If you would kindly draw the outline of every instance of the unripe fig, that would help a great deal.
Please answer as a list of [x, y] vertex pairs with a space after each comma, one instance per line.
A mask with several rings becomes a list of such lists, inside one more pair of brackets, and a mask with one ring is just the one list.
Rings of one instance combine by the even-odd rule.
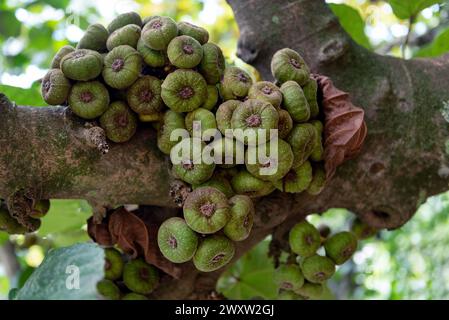
[[87, 49], [78, 49], [64, 56], [61, 61], [60, 67], [65, 76], [70, 79], [81, 81], [86, 81], [91, 80], [97, 78], [101, 74], [103, 67], [103, 58], [101, 54], [95, 51]]
[[[260, 100], [252, 99], [248, 99], [236, 108], [232, 115], [231, 124], [232, 130], [240, 129], [256, 139], [251, 139], [247, 136], [236, 136], [236, 139], [246, 144], [260, 144], [270, 140], [271, 136], [270, 129], [277, 129], [278, 127], [279, 115], [276, 109], [270, 104]], [[264, 129], [265, 139], [260, 135], [261, 131], [257, 129]]]
[[144, 116], [148, 115], [152, 116], [157, 115], [161, 112], [164, 106], [161, 96], [161, 86], [162, 82], [158, 78], [151, 76], [143, 76], [138, 79], [127, 91], [127, 98], [128, 104], [132, 110], [139, 114]]
[[206, 272], [211, 272], [219, 269], [229, 263], [233, 257], [235, 252], [235, 247], [232, 241], [227, 238], [223, 236], [216, 235], [212, 235], [204, 239], [200, 244], [193, 258], [193, 262], [195, 266], [199, 271]]
[[222, 192], [217, 189], [209, 187], [202, 187], [194, 190], [190, 193], [185, 201], [183, 208], [184, 217], [189, 227], [195, 231], [202, 234], [211, 234], [216, 232], [223, 228], [230, 219], [230, 209], [227, 198]]
[[213, 110], [217, 104], [219, 96], [218, 90], [216, 86], [214, 85], [208, 85], [207, 88], [207, 97], [205, 101], [202, 106], [202, 108], [209, 110]]
[[287, 140], [292, 147], [295, 158], [293, 167], [301, 166], [309, 157], [313, 150], [317, 138], [317, 134], [315, 129], [313, 125], [309, 123], [295, 125]]
[[110, 51], [115, 48], [122, 45], [128, 45], [134, 48], [137, 48], [137, 44], [140, 38], [141, 32], [141, 28], [134, 24], [129, 24], [114, 31], [108, 38], [106, 44], [108, 50]]
[[194, 110], [201, 106], [205, 101], [207, 97], [207, 84], [203, 77], [198, 73], [192, 70], [180, 69], [169, 74], [164, 81], [162, 85], [162, 98], [165, 104], [171, 109], [176, 112], [189, 112]]
[[335, 272], [335, 265], [333, 261], [329, 258], [317, 255], [313, 255], [304, 259], [301, 264], [301, 269], [303, 273], [305, 279], [312, 283], [322, 283], [329, 279]]
[[148, 300], [148, 298], [146, 296], [135, 293], [129, 293], [125, 295], [124, 295], [121, 300]]
[[105, 254], [105, 264], [104, 268], [105, 276], [106, 279], [114, 281], [120, 279], [122, 276], [124, 265], [124, 263], [121, 255], [120, 252], [113, 248], [108, 248], [104, 250]]
[[192, 185], [192, 189], [194, 190], [198, 188], [207, 187], [215, 188], [216, 189], [222, 192], [228, 198], [232, 197], [235, 194], [230, 183], [228, 179], [220, 175], [216, 174], [214, 174], [212, 178], [201, 184], [196, 185]]
[[199, 71], [204, 77], [208, 84], [215, 84], [219, 83], [224, 74], [225, 66], [225, 60], [222, 52], [220, 48], [216, 45], [212, 43], [207, 43], [203, 45], [203, 57], [199, 65]]
[[142, 39], [145, 45], [155, 50], [165, 50], [172, 39], [178, 35], [178, 31], [176, 23], [172, 18], [168, 17], [164, 17], [156, 16], [147, 23], [145, 25], [142, 31]]
[[305, 122], [309, 120], [310, 116], [310, 109], [301, 87], [296, 82], [292, 81], [286, 81], [281, 87], [281, 91], [283, 95], [283, 106], [290, 114], [292, 118], [295, 122]]
[[323, 284], [313, 283], [306, 281], [301, 288], [298, 289], [294, 292], [307, 300], [311, 299], [312, 300], [316, 300], [321, 298], [323, 294], [324, 288], [323, 289]]
[[161, 16], [153, 15], [151, 16], [145, 17], [143, 20], [143, 26], [144, 26], [153, 19], [155, 18], [159, 18]]
[[[191, 136], [193, 136], [193, 130], [201, 132], [201, 137], [205, 131], [209, 129], [216, 129], [217, 127], [215, 116], [212, 112], [206, 109], [202, 108], [198, 108], [193, 111], [189, 112], [186, 116], [185, 121], [185, 125]], [[199, 131], [200, 127], [201, 123], [201, 131]]]
[[195, 39], [202, 45], [203, 45], [208, 42], [209, 38], [209, 34], [207, 30], [201, 27], [191, 24], [192, 23], [182, 21], [177, 24], [178, 28], [179, 35], [186, 35], [191, 37]]
[[[197, 138], [187, 138], [178, 143], [171, 152], [171, 157], [177, 155], [182, 161], [173, 165], [173, 169], [177, 176], [184, 181], [190, 184], [199, 184], [203, 183], [212, 177], [215, 167], [215, 163], [208, 164], [203, 161], [199, 163], [194, 163], [196, 158], [200, 156], [205, 146], [204, 142]], [[190, 150], [189, 154], [184, 154], [183, 149]], [[195, 145], [199, 145], [201, 150], [195, 150]]]
[[283, 97], [280, 89], [274, 84], [270, 82], [266, 81], [260, 81], [253, 84], [250, 88], [248, 94], [248, 98], [253, 99], [257, 99], [265, 101], [271, 104], [276, 108], [279, 108], [282, 102]]
[[229, 67], [225, 69], [223, 77], [220, 83], [220, 94], [223, 100], [241, 99], [247, 96], [249, 90], [253, 83], [252, 79], [247, 72], [240, 68], [236, 67]]
[[227, 129], [231, 129], [232, 128], [231, 124], [232, 116], [235, 110], [238, 106], [242, 104], [242, 102], [238, 100], [229, 100], [227, 101], [222, 103], [218, 108], [216, 114], [217, 126], [220, 131], [224, 136], [225, 134]]
[[265, 196], [269, 194], [275, 190], [275, 188], [271, 182], [261, 180], [255, 177], [245, 170], [243, 170], [236, 174], [231, 181], [231, 184], [236, 194], [246, 195], [252, 198], [261, 197]]
[[196, 67], [202, 59], [203, 55], [203, 49], [200, 43], [192, 37], [184, 35], [173, 38], [167, 48], [167, 55], [169, 60], [171, 64], [178, 68], [183, 68], [188, 69]]
[[301, 56], [297, 52], [293, 50], [288, 48], [284, 48], [276, 52], [273, 56], [271, 63], [271, 70], [274, 77], [281, 83], [286, 82], [290, 80], [297, 82], [301, 86], [306, 84], [309, 79], [309, 69]]
[[139, 77], [142, 66], [142, 58], [136, 50], [130, 46], [126, 45], [122, 45], [114, 48], [113, 50], [108, 53], [104, 61], [103, 77], [105, 82], [111, 87], [115, 89], [124, 89], [130, 87]]
[[[275, 154], [270, 154], [271, 150], [270, 150], [272, 142], [269, 142], [263, 145], [249, 146], [245, 154], [245, 162], [247, 170], [253, 175], [261, 180], [275, 182], [283, 178], [290, 170], [292, 166], [294, 158], [292, 150], [288, 143], [281, 139], [277, 139], [277, 149]], [[259, 159], [261, 154], [260, 148], [264, 148], [266, 152], [262, 152], [264, 159]]]
[[75, 114], [84, 119], [94, 119], [100, 116], [108, 109], [110, 100], [108, 91], [104, 85], [98, 81], [93, 81], [89, 82], [77, 82], [72, 88], [68, 100], [70, 108]]
[[318, 92], [317, 94], [318, 88], [317, 81], [313, 79], [309, 79], [309, 80], [305, 86], [303, 86], [303, 91], [308, 103], [310, 110], [310, 118], [313, 119], [318, 117], [319, 113], [318, 96], [317, 98]]
[[4, 207], [0, 206], [0, 231], [3, 231], [9, 234], [24, 234], [28, 232], [26, 228], [19, 223], [16, 219], [11, 216], [8, 210]]
[[299, 266], [295, 264], [282, 264], [275, 270], [274, 275], [274, 281], [277, 285], [279, 289], [286, 290], [295, 291], [302, 287], [304, 283], [304, 278], [302, 274], [301, 270]]
[[152, 49], [145, 45], [141, 38], [138, 42], [137, 44], [137, 48], [138, 52], [142, 55], [144, 61], [147, 65], [151, 67], [156, 68], [164, 67], [167, 63], [168, 59], [165, 52]]
[[141, 27], [142, 25], [142, 20], [139, 14], [135, 12], [129, 12], [118, 15], [115, 19], [113, 19], [107, 28], [110, 34], [111, 34], [116, 30], [121, 28], [127, 25], [133, 24], [138, 26]]
[[254, 205], [252, 201], [248, 196], [242, 195], [236, 195], [229, 199], [231, 207], [230, 211], [231, 215], [230, 219], [224, 228], [224, 234], [230, 239], [234, 241], [242, 241], [248, 238], [252, 229], [253, 225], [255, 210]]
[[351, 231], [355, 234], [358, 239], [361, 240], [367, 239], [377, 234], [378, 230], [368, 225], [359, 219], [357, 217], [352, 223], [351, 227]]
[[123, 281], [127, 288], [136, 293], [141, 294], [149, 294], [154, 290], [158, 283], [159, 277], [157, 269], [147, 263], [141, 259], [137, 259], [129, 262], [125, 264], [123, 274]]
[[85, 33], [77, 45], [77, 49], [88, 49], [99, 52], [99, 53], [106, 52], [107, 48], [106, 47], [106, 42], [109, 36], [109, 32], [103, 25], [99, 24], [91, 24], [87, 29]]
[[48, 212], [50, 208], [50, 201], [46, 199], [42, 200], [40, 200], [36, 202], [30, 215], [32, 218], [39, 219], [44, 217]]
[[68, 96], [71, 89], [71, 84], [60, 69], [51, 69], [44, 77], [42, 81], [41, 92], [44, 101], [51, 105], [58, 105], [62, 104], [67, 101]]
[[317, 195], [321, 193], [325, 186], [326, 182], [326, 175], [325, 170], [323, 164], [319, 163], [317, 164], [313, 164], [312, 169], [312, 173], [313, 175], [312, 180], [307, 190], [307, 192], [311, 195]]
[[177, 217], [173, 217], [163, 222], [159, 228], [158, 233], [158, 245], [161, 252], [164, 256], [166, 258], [172, 262], [177, 263], [183, 263], [191, 260], [196, 251], [198, 244], [198, 236], [186, 223], [184, 219]]
[[335, 264], [340, 265], [344, 263], [351, 258], [354, 253], [357, 249], [358, 242], [356, 236], [352, 232], [348, 232], [340, 232], [332, 236], [325, 241], [324, 245], [326, 256], [330, 258]]
[[311, 123], [315, 129], [316, 131], [316, 137], [313, 149], [310, 155], [310, 159], [313, 161], [322, 161], [324, 158], [324, 148], [322, 142], [323, 125], [321, 121], [317, 120], [313, 120]]
[[283, 192], [294, 193], [299, 193], [304, 191], [308, 188], [311, 183], [312, 179], [312, 167], [309, 161], [305, 161], [302, 165], [298, 166], [293, 165], [292, 169], [280, 180], [276, 181], [273, 183], [277, 189]]
[[137, 120], [136, 116], [124, 102], [118, 101], [112, 103], [109, 107], [107, 111], [100, 117], [100, 123], [101, 127], [105, 130], [107, 138], [114, 142], [118, 143], [122, 143], [130, 140], [135, 133], [137, 128]]
[[298, 223], [290, 230], [289, 237], [289, 241], [290, 249], [296, 254], [304, 258], [314, 255], [319, 248], [321, 244], [321, 240], [319, 231], [311, 224], [305, 220]]
[[69, 45], [64, 45], [66, 46], [61, 47], [56, 54], [52, 60], [50, 69], [60, 69], [60, 65], [62, 58], [64, 58], [66, 55], [75, 51], [75, 50], [76, 49]]
[[105, 299], [110, 300], [119, 300], [121, 295], [120, 289], [111, 281], [106, 279], [103, 279], [97, 283], [97, 290], [100, 295]]
[[279, 115], [278, 130], [278, 134], [279, 138], [283, 139], [287, 138], [293, 128], [293, 121], [288, 111], [280, 109], [281, 110], [278, 110]]
[[177, 113], [171, 110], [167, 110], [164, 114], [160, 127], [158, 129], [157, 144], [159, 149], [164, 153], [169, 155], [171, 150], [180, 140], [171, 141], [170, 137], [173, 131], [177, 129], [185, 129], [185, 119], [181, 113]]

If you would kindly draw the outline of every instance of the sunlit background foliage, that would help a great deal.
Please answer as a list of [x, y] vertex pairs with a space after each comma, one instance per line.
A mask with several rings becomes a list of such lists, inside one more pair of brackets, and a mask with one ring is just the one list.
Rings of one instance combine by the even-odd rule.
[[[11, 0], [0, 0], [0, 90], [19, 104], [38, 106], [45, 105], [40, 97], [38, 80], [43, 77], [54, 53], [63, 45], [76, 43], [90, 23], [100, 22], [106, 25], [117, 14], [132, 10], [138, 11], [142, 16], [159, 14], [196, 23], [209, 30], [212, 42], [219, 44], [224, 51], [227, 61], [246, 68], [250, 68], [236, 57], [236, 46], [239, 33], [232, 11], [224, 0]], [[330, 283], [326, 298], [351, 299], [441, 299], [449, 297], [449, 233], [449, 194], [429, 198], [418, 211], [414, 218], [399, 230], [381, 232], [374, 238], [363, 242], [351, 262], [340, 267], [337, 274]], [[343, 26], [360, 45], [377, 53], [406, 58], [439, 56], [449, 51], [449, 5], [447, 0], [327, 0]], [[71, 245], [80, 242], [88, 241], [85, 222], [92, 212], [86, 201], [66, 200], [53, 200], [50, 213], [43, 219], [42, 227], [36, 234], [25, 236], [8, 236], [0, 231], [0, 298], [7, 298], [9, 290], [21, 286], [40, 263], [49, 249]], [[270, 239], [266, 239], [247, 254], [223, 275], [216, 288], [227, 297], [236, 299], [265, 298], [276, 298], [276, 290], [271, 280], [273, 272], [273, 262], [267, 256]], [[333, 209], [321, 215], [312, 215], [308, 219], [316, 225], [327, 223], [335, 231], [347, 230], [353, 215], [342, 209]]]

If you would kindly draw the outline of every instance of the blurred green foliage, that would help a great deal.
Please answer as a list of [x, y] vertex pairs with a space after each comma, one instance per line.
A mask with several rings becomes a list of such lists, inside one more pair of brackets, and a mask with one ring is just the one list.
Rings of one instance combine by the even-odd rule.
[[[67, 44], [75, 44], [90, 23], [100, 22], [106, 25], [116, 14], [130, 10], [137, 10], [142, 16], [157, 15], [169, 15], [178, 20], [190, 21], [209, 29], [211, 41], [217, 43], [223, 49], [228, 62], [247, 67], [236, 56], [236, 48], [239, 32], [231, 10], [224, 0], [112, 0], [108, 1], [70, 0], [0, 0], [0, 91], [21, 105], [45, 106], [40, 96], [39, 80], [45, 74], [52, 57], [59, 48]], [[449, 243], [449, 196], [445, 194], [428, 200], [409, 223], [399, 230], [388, 232], [381, 232], [377, 238], [363, 242], [353, 260], [339, 269], [337, 275], [331, 283], [328, 298], [366, 298], [395, 299], [418, 298], [447, 298], [449, 291], [449, 253], [445, 248]], [[356, 42], [368, 49], [384, 54], [409, 57], [433, 57], [449, 52], [449, 6], [447, 0], [328, 0], [344, 28]], [[85, 229], [85, 221], [91, 214], [91, 209], [84, 200], [53, 200], [50, 213], [43, 219], [42, 227], [34, 237], [15, 236], [9, 237], [0, 231], [0, 246], [9, 240], [15, 247], [17, 258], [21, 268], [15, 277], [7, 278], [4, 269], [0, 263], [0, 298], [7, 298], [10, 287], [21, 287], [41, 262], [45, 253], [52, 248], [70, 246], [88, 239]], [[223, 275], [217, 285], [220, 292], [230, 298], [238, 299], [263, 298], [276, 298], [276, 289], [270, 281], [274, 268], [271, 259], [267, 258], [269, 238], [248, 253]], [[319, 217], [315, 215], [309, 218], [312, 222], [318, 224], [325, 220], [335, 231], [346, 228], [351, 216], [346, 210], [333, 209]]]

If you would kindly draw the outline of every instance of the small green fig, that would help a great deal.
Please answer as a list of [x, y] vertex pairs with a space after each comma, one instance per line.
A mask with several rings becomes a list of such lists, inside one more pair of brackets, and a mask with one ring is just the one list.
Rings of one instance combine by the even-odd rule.
[[60, 69], [51, 69], [44, 77], [42, 81], [41, 92], [44, 101], [51, 105], [60, 105], [66, 102], [68, 98], [69, 93], [71, 89], [71, 84]]
[[137, 48], [137, 44], [140, 38], [141, 32], [141, 28], [134, 24], [129, 24], [114, 31], [108, 38], [106, 44], [108, 50], [110, 51], [115, 48], [122, 45], [128, 45], [134, 48]]
[[184, 35], [173, 38], [168, 46], [167, 51], [167, 55], [169, 60], [171, 64], [178, 68], [190, 69], [196, 67], [201, 61], [203, 57], [203, 49], [200, 43], [192, 37]]
[[113, 19], [107, 28], [110, 34], [111, 34], [116, 30], [121, 28], [127, 25], [133, 24], [142, 27], [142, 20], [139, 14], [135, 12], [129, 12], [118, 15], [115, 19]]
[[103, 67], [103, 58], [101, 54], [95, 51], [87, 49], [77, 49], [63, 57], [60, 64], [60, 68], [66, 77], [73, 80], [84, 81], [88, 81], [97, 78], [101, 74]]
[[208, 84], [216, 85], [215, 84], [219, 83], [224, 74], [225, 66], [225, 60], [222, 52], [220, 48], [215, 44], [211, 43], [207, 43], [203, 45], [203, 57], [198, 67], [199, 71], [203, 76]]
[[126, 103], [119, 101], [112, 103], [109, 107], [107, 111], [100, 117], [100, 123], [101, 127], [105, 130], [107, 138], [114, 142], [118, 143], [122, 143], [127, 141], [131, 139], [134, 135], [136, 131], [137, 127], [137, 119], [136, 115], [132, 112]]
[[177, 24], [178, 28], [178, 31], [180, 35], [186, 35], [191, 37], [195, 39], [202, 45], [203, 45], [208, 42], [209, 38], [209, 34], [207, 30], [201, 27], [195, 25], [188, 22], [187, 22], [182, 21]]
[[247, 96], [249, 90], [253, 83], [252, 79], [247, 72], [240, 68], [236, 67], [229, 67], [225, 69], [223, 77], [220, 84], [220, 94], [223, 100], [241, 99]]
[[100, 116], [108, 109], [110, 100], [108, 91], [104, 85], [98, 81], [92, 81], [88, 82], [78, 82], [73, 86], [68, 99], [70, 109], [78, 116], [84, 119], [94, 119]]
[[195, 231], [202, 234], [210, 234], [215, 233], [223, 228], [228, 222], [231, 216], [230, 213], [230, 209], [226, 195], [217, 189], [209, 187], [203, 187], [194, 190], [188, 195], [184, 203], [183, 210], [185, 221], [190, 228]]
[[91, 24], [87, 29], [85, 33], [77, 45], [77, 49], [88, 49], [96, 51], [100, 53], [106, 52], [107, 49], [106, 44], [109, 34], [108, 30], [104, 26], [100, 24]]
[[178, 35], [178, 30], [176, 22], [172, 18], [168, 17], [155, 16], [148, 22], [144, 25], [142, 32], [142, 39], [145, 45], [155, 50], [165, 50], [169, 44], [172, 39]]
[[284, 48], [276, 52], [273, 56], [271, 63], [271, 70], [274, 77], [281, 83], [286, 82], [290, 80], [297, 82], [301, 86], [306, 84], [309, 79], [309, 69], [301, 56], [297, 52], [293, 50], [288, 48]]
[[111, 87], [115, 89], [125, 89], [131, 86], [138, 78], [140, 74], [142, 66], [142, 57], [135, 49], [127, 45], [122, 45], [117, 47], [116, 47], [106, 55], [104, 62], [104, 68], [102, 74], [105, 82]]

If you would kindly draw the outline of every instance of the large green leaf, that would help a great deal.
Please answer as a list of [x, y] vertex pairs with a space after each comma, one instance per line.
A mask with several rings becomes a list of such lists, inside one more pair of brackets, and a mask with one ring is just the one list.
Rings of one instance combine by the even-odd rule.
[[34, 84], [31, 88], [27, 89], [5, 85], [0, 84], [0, 93], [4, 93], [9, 99], [19, 105], [42, 106], [46, 105], [41, 96], [39, 86]]
[[422, 10], [435, 4], [441, 4], [447, 0], [388, 0], [392, 8], [394, 13], [398, 18], [403, 19], [408, 19], [413, 16], [417, 15]]
[[449, 52], [449, 27], [440, 32], [434, 40], [428, 45], [418, 50], [414, 55], [416, 57], [432, 57], [439, 56], [448, 52]]
[[273, 281], [274, 265], [272, 261], [268, 256], [268, 249], [269, 241], [265, 240], [259, 244], [253, 249], [240, 259], [228, 270], [222, 275], [217, 284], [217, 290], [230, 299], [249, 299], [257, 297], [267, 299], [276, 299], [277, 295], [277, 288]]
[[12, 11], [0, 11], [0, 35], [4, 36], [5, 38], [10, 37], [16, 37], [20, 35], [21, 27], [21, 23], [17, 19], [14, 12]]
[[[34, 272], [22, 288], [20, 289], [15, 297], [16, 300], [86, 300], [98, 298], [96, 287], [96, 283], [102, 279], [104, 275], [104, 250], [96, 244], [92, 243], [85, 243], [63, 248], [57, 249], [50, 251], [40, 266]], [[79, 285], [77, 287], [77, 276], [79, 276]]]
[[347, 33], [348, 32], [355, 41], [366, 48], [371, 48], [370, 42], [365, 32], [365, 23], [360, 14], [359, 11], [350, 6], [343, 4], [335, 4], [331, 3], [329, 5], [333, 12], [339, 19], [340, 23]]

